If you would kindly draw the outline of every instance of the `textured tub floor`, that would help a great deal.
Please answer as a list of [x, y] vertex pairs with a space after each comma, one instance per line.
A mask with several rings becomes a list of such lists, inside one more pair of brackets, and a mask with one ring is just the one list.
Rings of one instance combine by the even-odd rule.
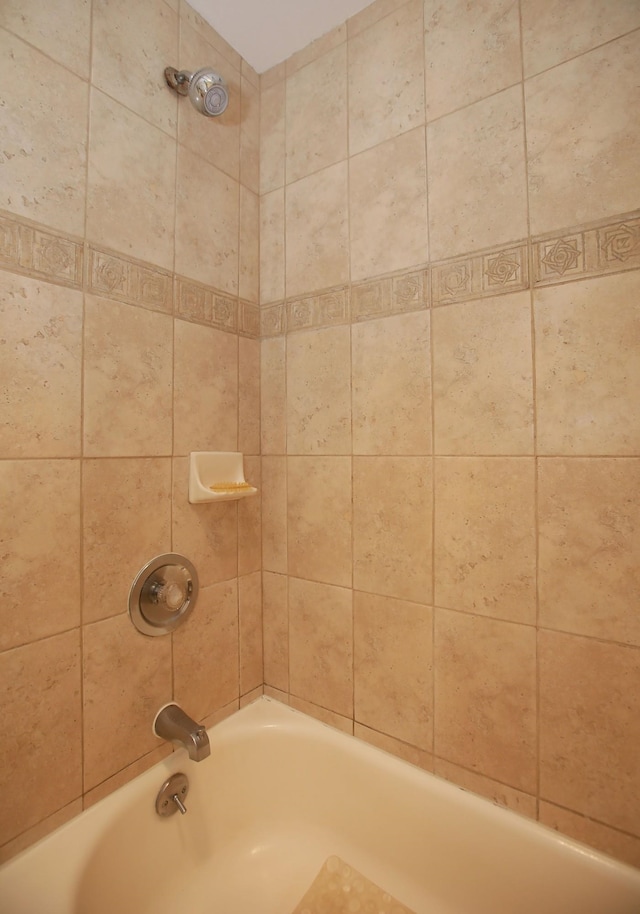
[[293, 914], [351, 914], [415, 914], [336, 855], [327, 859], [305, 895], [294, 910]]

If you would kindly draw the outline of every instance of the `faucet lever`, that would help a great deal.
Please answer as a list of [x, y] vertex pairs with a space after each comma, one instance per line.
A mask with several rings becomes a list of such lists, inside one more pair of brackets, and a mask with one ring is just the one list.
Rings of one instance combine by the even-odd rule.
[[154, 719], [153, 728], [154, 735], [185, 748], [188, 752], [189, 758], [199, 762], [210, 755], [210, 747], [208, 735], [205, 728], [192, 719], [176, 703], [169, 703], [161, 708]]

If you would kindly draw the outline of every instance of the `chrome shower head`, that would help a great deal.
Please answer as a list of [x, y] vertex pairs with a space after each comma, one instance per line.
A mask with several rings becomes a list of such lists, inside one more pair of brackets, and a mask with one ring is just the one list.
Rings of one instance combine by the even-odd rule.
[[227, 86], [222, 76], [209, 67], [202, 68], [192, 73], [188, 71], [179, 71], [172, 67], [167, 67], [164, 72], [166, 81], [169, 86], [181, 95], [187, 95], [196, 109], [205, 116], [212, 117], [220, 115], [226, 110], [229, 98]]

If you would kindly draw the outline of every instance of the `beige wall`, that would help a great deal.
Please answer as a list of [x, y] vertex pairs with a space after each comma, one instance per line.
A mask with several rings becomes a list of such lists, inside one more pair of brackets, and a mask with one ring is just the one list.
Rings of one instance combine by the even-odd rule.
[[551, 1], [379, 0], [343, 26], [261, 77], [261, 207], [263, 570], [266, 691], [477, 792], [640, 865], [640, 506], [640, 350], [640, 132], [638, 83], [640, 7], [627, 1], [563, 4]]
[[[209, 721], [238, 707], [240, 698], [262, 687], [259, 500], [191, 507], [187, 499], [187, 454], [198, 449], [242, 449], [249, 478], [259, 481], [258, 201], [259, 78], [187, 5], [178, 3], [63, 0], [46, 4], [8, 0], [0, 9], [0, 80], [3, 85], [0, 222], [0, 503], [0, 700], [2, 704], [0, 860], [15, 852], [169, 752], [151, 733], [151, 721], [159, 706], [175, 697], [192, 715]], [[141, 565], [165, 550], [183, 552], [197, 565], [202, 587], [199, 603], [187, 626], [168, 638], [149, 638], [137, 633], [126, 615], [127, 589]], [[207, 120], [163, 85], [164, 66], [194, 69], [207, 63], [220, 69], [230, 83], [231, 103], [223, 118]]]

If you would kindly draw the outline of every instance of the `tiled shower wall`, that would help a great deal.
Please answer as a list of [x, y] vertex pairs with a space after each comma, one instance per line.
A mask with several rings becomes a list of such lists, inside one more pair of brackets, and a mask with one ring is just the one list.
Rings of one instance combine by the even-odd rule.
[[261, 79], [261, 256], [264, 651], [266, 691], [477, 792], [627, 860], [640, 864], [640, 406], [640, 119], [640, 6], [633, 2], [380, 0]]
[[[10, 856], [170, 751], [151, 734], [151, 720], [160, 706], [175, 697], [193, 716], [212, 722], [262, 686], [259, 499], [192, 507], [187, 500], [187, 455], [192, 449], [244, 450], [247, 477], [260, 482], [258, 288], [259, 77], [184, 3], [155, 0], [59, 0], [53, 3], [8, 0], [0, 5], [2, 112], [0, 228], [0, 387], [0, 557], [0, 702], [2, 706], [0, 859]], [[202, 590], [190, 623], [172, 636], [148, 639], [133, 628], [126, 614], [128, 588], [138, 570], [156, 554], [170, 550], [186, 554], [198, 568]], [[215, 120], [205, 119], [163, 85], [164, 66], [194, 69], [209, 63], [220, 70], [231, 84], [229, 112]]]

